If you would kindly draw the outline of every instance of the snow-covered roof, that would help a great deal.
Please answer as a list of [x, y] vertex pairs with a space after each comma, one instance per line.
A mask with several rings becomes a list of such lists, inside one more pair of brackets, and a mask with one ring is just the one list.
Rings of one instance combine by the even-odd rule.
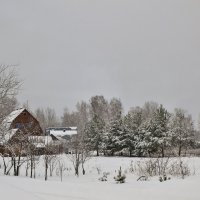
[[6, 130], [5, 134], [2, 134], [1, 142], [0, 143], [3, 144], [9, 141], [13, 136], [19, 129], [11, 129], [7, 131]]
[[2, 123], [5, 128], [8, 129], [9, 129], [12, 122], [25, 110], [25, 108], [21, 108], [19, 109], [18, 109], [12, 112], [4, 119]]
[[77, 133], [77, 127], [62, 127], [58, 128], [51, 128], [47, 129], [49, 134], [52, 135], [54, 135], [56, 137], [61, 137], [65, 136], [69, 135], [67, 136], [76, 135]]
[[64, 131], [58, 130], [51, 130], [50, 133], [50, 135], [53, 135], [57, 137], [58, 136], [62, 137], [67, 135], [71, 136], [72, 135], [76, 135], [77, 133], [77, 131], [75, 130], [68, 130]]

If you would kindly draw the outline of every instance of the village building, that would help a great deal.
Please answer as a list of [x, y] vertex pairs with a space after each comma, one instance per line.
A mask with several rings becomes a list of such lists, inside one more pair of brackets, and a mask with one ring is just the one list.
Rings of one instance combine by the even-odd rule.
[[46, 129], [46, 135], [55, 136], [53, 137], [58, 137], [58, 138], [60, 137], [64, 139], [71, 139], [69, 138], [74, 136], [72, 135], [77, 135], [77, 127], [50, 127]]
[[63, 152], [67, 153], [71, 152], [70, 147], [69, 149], [69, 144], [72, 139], [77, 136], [77, 127], [50, 127], [46, 129], [46, 136], [50, 136], [54, 142], [54, 144], [57, 144], [58, 149], [58, 153], [63, 153]]
[[22, 109], [18, 109], [12, 112], [3, 120], [1, 128], [2, 136], [3, 134], [2, 139], [4, 143], [8, 142], [11, 140], [16, 140], [19, 135], [28, 136], [33, 135], [37, 136], [41, 136], [44, 135], [44, 134], [40, 125], [36, 118], [26, 109], [24, 108], [20, 108]]
[[32, 136], [39, 136], [43, 137], [45, 135], [44, 134], [40, 125], [36, 118], [26, 109], [25, 108], [21, 108], [12, 112], [3, 120], [1, 125], [0, 128], [0, 151], [9, 153], [9, 152], [11, 148], [7, 148], [9, 147], [7, 146], [12, 147], [12, 145], [16, 147], [15, 149], [17, 149], [17, 145], [19, 146], [23, 143], [28, 143], [29, 141], [29, 137]]
[[[69, 150], [67, 146], [72, 138], [77, 135], [77, 127], [53, 127], [47, 128], [45, 134], [43, 131], [37, 119], [25, 108], [21, 108], [14, 111], [9, 114], [3, 121], [0, 127], [0, 152], [5, 152], [5, 147], [14, 144], [16, 145], [22, 143], [28, 143], [34, 146], [34, 151], [38, 154], [44, 154], [44, 152], [53, 153], [51, 154], [64, 153], [62, 152], [68, 153]], [[26, 152], [23, 153], [26, 154]]]

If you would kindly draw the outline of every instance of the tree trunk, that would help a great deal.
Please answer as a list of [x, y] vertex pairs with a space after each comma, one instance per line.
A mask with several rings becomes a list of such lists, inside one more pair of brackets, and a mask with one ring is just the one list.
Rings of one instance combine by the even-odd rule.
[[34, 180], [36, 177], [36, 169], [35, 171], [36, 168], [35, 163], [35, 159], [33, 165], [35, 166], [33, 167], [34, 173]]
[[4, 170], [4, 175], [6, 175], [7, 167], [4, 156], [3, 157]]
[[27, 161], [26, 172], [26, 176], [28, 176], [28, 172], [29, 166], [28, 167], [29, 163]]
[[161, 150], [162, 152], [162, 156], [164, 159], [165, 155], [164, 148], [163, 146]]
[[129, 150], [129, 157], [133, 156], [132, 155], [132, 150]]
[[48, 162], [46, 160], [45, 167], [45, 181], [47, 181], [48, 177]]
[[76, 163], [75, 170], [75, 175], [78, 176], [79, 176], [79, 165], [80, 164]]
[[97, 146], [96, 153], [97, 151], [97, 156], [99, 156], [99, 150]]
[[19, 176], [19, 172], [20, 166], [21, 156], [19, 154], [18, 158], [17, 167], [17, 172], [16, 176]]
[[178, 154], [179, 158], [181, 156], [182, 148], [181, 144], [179, 147]]
[[33, 159], [31, 155], [31, 164], [30, 169], [31, 167], [31, 173], [30, 178], [33, 178]]
[[16, 161], [16, 159], [14, 158], [12, 158], [12, 161], [14, 169], [14, 176], [17, 176]]
[[84, 176], [85, 174], [84, 164], [82, 162], [82, 172]]

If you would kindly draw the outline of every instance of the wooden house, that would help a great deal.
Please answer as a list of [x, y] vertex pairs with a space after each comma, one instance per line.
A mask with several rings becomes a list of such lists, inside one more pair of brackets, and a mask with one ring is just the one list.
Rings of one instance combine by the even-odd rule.
[[5, 149], [6, 144], [7, 145], [11, 145], [11, 144], [15, 145], [19, 144], [23, 142], [27, 142], [29, 137], [32, 136], [42, 136], [44, 135], [39, 123], [35, 117], [26, 109], [25, 108], [21, 108], [14, 111], [9, 114], [3, 121], [0, 127], [0, 143], [1, 149]]

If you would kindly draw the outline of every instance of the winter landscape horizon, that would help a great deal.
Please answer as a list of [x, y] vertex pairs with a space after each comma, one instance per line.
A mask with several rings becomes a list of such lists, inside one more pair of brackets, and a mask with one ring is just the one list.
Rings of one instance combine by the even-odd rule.
[[200, 11], [200, 1], [191, 0], [40, 0], [0, 0], [0, 188], [0, 200], [118, 200], [199, 200], [200, 164], [200, 93], [198, 92], [200, 68]]

